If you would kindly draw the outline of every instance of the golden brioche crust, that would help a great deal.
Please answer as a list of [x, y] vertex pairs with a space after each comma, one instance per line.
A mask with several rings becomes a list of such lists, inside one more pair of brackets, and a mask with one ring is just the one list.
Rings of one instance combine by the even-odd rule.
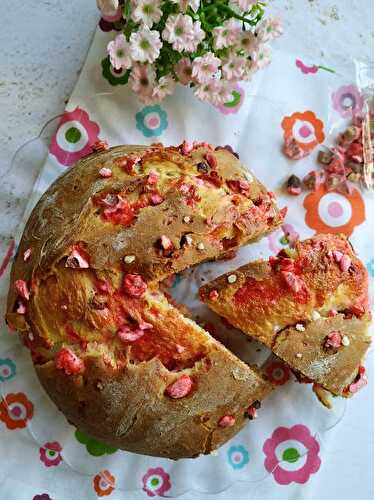
[[[134, 452], [172, 458], [190, 457], [209, 452], [227, 440], [243, 426], [246, 410], [254, 401], [262, 399], [273, 388], [267, 380], [236, 358], [203, 330], [173, 307], [158, 290], [158, 282], [169, 275], [206, 260], [223, 257], [230, 250], [264, 235], [282, 222], [285, 213], [279, 211], [272, 195], [251, 175], [247, 174], [235, 156], [224, 149], [213, 150], [209, 145], [202, 145], [186, 152], [184, 148], [121, 146], [83, 158], [51, 186], [34, 209], [26, 226], [12, 270], [7, 312], [7, 323], [20, 331], [24, 342], [31, 351], [40, 381], [51, 397], [72, 423], [93, 436], [115, 446]], [[224, 425], [218, 423], [223, 416], [231, 416]]]
[[[368, 308], [368, 277], [366, 268], [354, 253], [345, 236], [325, 234], [297, 243], [295, 248], [287, 253], [283, 251], [276, 257], [272, 257], [267, 261], [257, 261], [221, 276], [200, 289], [200, 297], [214, 311], [225, 318], [233, 325], [268, 346], [294, 369], [334, 393], [348, 397], [347, 387], [357, 375], [359, 366], [370, 343], [368, 328], [370, 322]], [[327, 335], [334, 331], [334, 324], [342, 336], [346, 335], [351, 342], [334, 355], [323, 347]], [[336, 318], [325, 318], [339, 312], [344, 313]]]

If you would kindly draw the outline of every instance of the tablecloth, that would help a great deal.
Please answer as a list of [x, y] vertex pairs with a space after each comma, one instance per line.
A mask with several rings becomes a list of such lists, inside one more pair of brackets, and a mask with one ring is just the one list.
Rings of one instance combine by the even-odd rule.
[[[346, 418], [347, 405], [355, 405], [355, 412], [365, 421], [357, 424], [367, 430], [371, 388], [365, 389], [351, 401], [337, 399], [331, 412], [319, 405], [308, 385], [296, 383], [288, 368], [269, 355], [268, 351], [254, 342], [249, 343], [241, 334], [228, 328], [198, 303], [195, 292], [198, 284], [251, 259], [273, 254], [288, 244], [287, 234], [304, 238], [319, 232], [342, 232], [349, 237], [374, 278], [374, 251], [371, 238], [374, 222], [368, 215], [373, 213], [374, 199], [354, 188], [351, 195], [325, 191], [323, 187], [291, 199], [281, 188], [286, 178], [293, 173], [301, 176], [316, 168], [316, 156], [319, 144], [333, 142], [331, 134], [346, 124], [352, 113], [360, 110], [362, 99], [354, 81], [353, 65], [320, 66], [318, 61], [309, 61], [298, 54], [287, 54], [275, 51], [272, 64], [257, 74], [252, 82], [238, 84], [230, 101], [217, 108], [193, 99], [191, 89], [179, 88], [175, 95], [159, 105], [143, 106], [124, 84], [124, 75], [111, 71], [105, 48], [113, 33], [110, 26], [100, 24], [80, 77], [50, 143], [48, 156], [35, 185], [24, 219], [50, 183], [80, 158], [91, 151], [91, 145], [100, 138], [112, 144], [149, 144], [155, 142], [178, 144], [184, 140], [203, 140], [218, 145], [229, 144], [264, 183], [277, 194], [280, 206], [288, 205], [289, 211], [285, 225], [260, 242], [241, 249], [236, 258], [224, 263], [206, 264], [170, 280], [170, 289], [175, 296], [189, 305], [196, 316], [243, 359], [263, 365], [278, 388], [264, 403], [256, 420], [212, 456], [176, 462], [130, 454], [107, 446], [74, 429], [56, 409], [39, 385], [27, 352], [4, 325], [1, 330], [0, 375], [2, 399], [0, 403], [0, 428], [3, 457], [0, 479], [0, 496], [8, 499], [65, 500], [76, 498], [129, 498], [135, 491], [140, 497], [177, 496], [189, 491], [215, 493], [226, 490], [239, 481], [248, 485], [248, 494], [253, 498], [312, 498], [325, 462], [333, 459], [332, 444], [344, 437], [339, 435], [340, 421]], [[0, 298], [3, 312], [9, 277], [9, 269], [20, 236], [16, 233], [0, 266]], [[284, 138], [293, 136], [305, 151], [313, 151], [304, 159], [296, 162], [287, 159], [281, 151]], [[337, 468], [331, 484], [326, 486], [332, 496], [340, 472]], [[374, 449], [369, 439], [363, 446], [363, 453], [367, 458]], [[270, 464], [270, 454], [275, 454], [279, 463], [275, 470]], [[351, 462], [362, 463], [363, 456], [350, 456]], [[369, 373], [373, 361], [369, 354], [367, 362]], [[342, 443], [339, 452], [349, 454]]]

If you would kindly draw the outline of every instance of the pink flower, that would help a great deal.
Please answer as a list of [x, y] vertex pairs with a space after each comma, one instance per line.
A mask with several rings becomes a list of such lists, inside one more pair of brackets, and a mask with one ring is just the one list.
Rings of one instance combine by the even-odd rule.
[[253, 54], [252, 53], [254, 49], [257, 44], [257, 40], [253, 33], [250, 31], [241, 31], [241, 32], [238, 38], [237, 43], [238, 49], [243, 50], [245, 55], [249, 56]]
[[184, 85], [186, 85], [190, 83], [192, 79], [192, 64], [189, 58], [183, 58], [175, 65], [174, 70], [179, 82]]
[[214, 91], [211, 98], [211, 102], [216, 106], [221, 105], [229, 101], [232, 97], [232, 93], [234, 88], [232, 83], [224, 80], [218, 80], [216, 82]]
[[363, 105], [363, 98], [358, 89], [355, 85], [349, 85], [347, 86], [342, 86], [335, 92], [332, 95], [333, 108], [344, 118], [349, 118], [358, 114], [362, 111]]
[[205, 37], [205, 32], [201, 29], [201, 25], [200, 21], [197, 21], [193, 23], [193, 35], [191, 39], [186, 44], [185, 51], [188, 52], [193, 52], [197, 50], [198, 46], [202, 41]]
[[283, 33], [283, 29], [280, 20], [276, 18], [268, 18], [261, 22], [258, 26], [256, 30], [257, 38], [258, 42], [262, 43], [266, 43], [279, 36]]
[[270, 63], [271, 57], [271, 50], [269, 46], [267, 45], [261, 45], [256, 48], [252, 55], [252, 58], [254, 65], [257, 69], [262, 69]]
[[49, 152], [54, 155], [60, 164], [67, 166], [71, 166], [81, 158], [91, 153], [91, 145], [98, 141], [98, 136], [100, 129], [97, 123], [90, 120], [88, 113], [77, 106], [74, 111], [69, 112], [67, 111], [63, 114], [56, 132], [52, 138]]
[[155, 87], [156, 83], [156, 74], [153, 66], [142, 64], [136, 64], [132, 69], [129, 79], [129, 82], [132, 89], [138, 96], [140, 100], [146, 104], [149, 104], [153, 102], [153, 91]]
[[147, 472], [142, 478], [143, 484], [143, 489], [149, 497], [158, 496], [163, 496], [171, 488], [170, 477], [168, 473], [161, 467], [147, 469], [149, 470]]
[[186, 12], [187, 8], [190, 6], [193, 11], [196, 13], [200, 5], [200, 0], [171, 0], [172, 2], [178, 4], [182, 12]]
[[155, 102], [159, 102], [163, 100], [166, 96], [171, 95], [174, 93], [176, 83], [174, 79], [171, 75], [167, 75], [162, 77], [158, 80], [158, 84], [156, 86], [153, 90], [152, 96]]
[[179, 52], [185, 51], [193, 40], [195, 36], [192, 18], [190, 16], [181, 14], [173, 14], [168, 17], [166, 22], [165, 27], [162, 33], [162, 38], [168, 42], [172, 44], [173, 49]]
[[296, 66], [305, 74], [309, 74], [309, 73], [313, 74], [317, 73], [319, 68], [315, 65], [309, 66], [305, 65], [301, 60], [297, 59], [296, 60]]
[[246, 62], [245, 58], [239, 56], [231, 55], [224, 63], [222, 66], [222, 74], [225, 79], [229, 80], [238, 81], [242, 78], [245, 68]]
[[97, 6], [101, 12], [102, 15], [106, 17], [112, 17], [116, 16], [118, 9], [119, 5], [119, 1], [117, 0], [97, 0]]
[[109, 54], [111, 65], [117, 70], [123, 68], [128, 69], [131, 67], [132, 63], [130, 52], [130, 46], [125, 37], [122, 33], [117, 35], [115, 39], [108, 43], [107, 50]]
[[240, 26], [236, 20], [232, 18], [224, 22], [222, 26], [217, 27], [213, 29], [214, 43], [214, 48], [219, 49], [226, 48], [235, 44], [239, 38], [241, 31]]
[[62, 457], [61, 453], [62, 449], [61, 445], [57, 442], [47, 442], [39, 449], [40, 459], [46, 467], [56, 466], [62, 461]]
[[155, 30], [151, 30], [146, 26], [144, 26], [136, 32], [133, 32], [130, 37], [130, 48], [131, 56], [134, 61], [153, 63], [159, 56], [162, 45], [159, 32]]
[[276, 482], [283, 485], [287, 485], [293, 482], [300, 484], [306, 483], [309, 479], [310, 475], [316, 473], [319, 469], [321, 462], [319, 455], [320, 448], [318, 443], [315, 438], [311, 435], [309, 429], [303, 425], [296, 425], [290, 428], [279, 427], [274, 431], [271, 437], [265, 441], [263, 448], [266, 458], [264, 464], [267, 471], [272, 473]]
[[137, 23], [142, 23], [150, 28], [151, 28], [154, 23], [158, 23], [160, 21], [162, 14], [160, 7], [160, 0], [140, 0], [135, 4], [136, 6], [132, 13], [132, 19]]
[[220, 59], [215, 56], [212, 52], [209, 52], [203, 56], [198, 57], [193, 61], [192, 68], [192, 76], [200, 83], [209, 83], [218, 71], [221, 63]]
[[251, 9], [257, 2], [257, 0], [233, 0], [233, 3], [237, 4], [242, 11], [247, 11]]
[[212, 102], [214, 98], [214, 95], [217, 89], [217, 82], [214, 80], [209, 81], [211, 82], [196, 85], [194, 92], [195, 96], [201, 100], [204, 101], [208, 102]]

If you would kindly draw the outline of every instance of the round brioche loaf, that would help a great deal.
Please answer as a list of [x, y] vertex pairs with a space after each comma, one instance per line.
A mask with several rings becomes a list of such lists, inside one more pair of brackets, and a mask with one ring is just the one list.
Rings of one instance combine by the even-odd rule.
[[26, 346], [30, 349], [38, 377], [52, 399], [72, 424], [96, 438], [116, 447], [139, 453], [172, 458], [192, 457], [215, 449], [241, 429], [250, 406], [270, 392], [272, 386], [261, 374], [240, 361], [205, 331], [170, 303], [158, 288], [160, 280], [200, 262], [222, 257], [240, 245], [254, 240], [271, 231], [282, 222], [285, 213], [276, 207], [273, 195], [242, 167], [235, 155], [223, 148], [214, 149], [205, 144], [193, 148], [184, 144], [178, 148], [120, 146], [94, 154], [82, 159], [51, 186], [34, 209], [26, 226], [12, 270], [7, 310], [7, 323], [19, 331]]

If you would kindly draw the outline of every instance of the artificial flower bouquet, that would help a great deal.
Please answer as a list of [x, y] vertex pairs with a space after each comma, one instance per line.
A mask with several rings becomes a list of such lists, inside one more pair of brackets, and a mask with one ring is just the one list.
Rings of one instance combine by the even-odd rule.
[[269, 42], [282, 33], [279, 20], [263, 19], [265, 4], [255, 0], [96, 0], [104, 20], [115, 23], [118, 34], [107, 46], [112, 71], [126, 71], [125, 81], [145, 105], [162, 101], [167, 96], [173, 94], [177, 83], [191, 86], [196, 97], [215, 105], [220, 105], [230, 99], [233, 88], [238, 81], [251, 79], [252, 75], [270, 62], [270, 53]]

